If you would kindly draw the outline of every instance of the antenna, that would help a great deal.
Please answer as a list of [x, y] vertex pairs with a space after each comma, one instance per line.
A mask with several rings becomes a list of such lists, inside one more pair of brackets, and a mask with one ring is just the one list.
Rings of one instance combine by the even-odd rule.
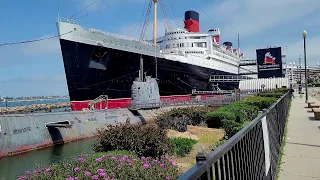
[[60, 0], [58, 0], [58, 18], [61, 16], [59, 15], [60, 13]]
[[240, 33], [238, 31], [238, 53], [240, 56]]

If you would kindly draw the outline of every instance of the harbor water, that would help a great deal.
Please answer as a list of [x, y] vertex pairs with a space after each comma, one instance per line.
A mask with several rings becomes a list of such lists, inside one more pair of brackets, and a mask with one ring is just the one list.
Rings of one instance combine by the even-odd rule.
[[46, 100], [38, 100], [22, 101], [8, 101], [7, 104], [4, 102], [0, 102], [0, 107], [11, 107], [22, 106], [26, 106], [36, 104], [51, 104], [60, 103], [69, 102], [69, 99], [50, 99]]
[[40, 165], [46, 167], [51, 164], [56, 163], [66, 158], [75, 158], [82, 154], [89, 153], [93, 153], [92, 146], [96, 138], [92, 137], [87, 139], [82, 140], [65, 144], [53, 146], [45, 149], [42, 149], [25, 153], [13, 156], [6, 157], [0, 158], [0, 180], [12, 180], [17, 179], [16, 177], [25, 173], [25, 171], [30, 170], [30, 171], [36, 169]]

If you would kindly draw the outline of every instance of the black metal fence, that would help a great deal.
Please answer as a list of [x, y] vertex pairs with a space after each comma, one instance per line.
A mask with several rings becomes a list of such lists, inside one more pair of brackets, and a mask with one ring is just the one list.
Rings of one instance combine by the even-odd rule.
[[209, 155], [199, 152], [196, 158], [197, 162], [194, 166], [185, 173], [179, 177], [179, 180], [197, 180], [195, 179], [205, 180], [209, 179], [214, 180], [271, 180], [275, 179], [280, 152], [287, 118], [291, 96], [287, 93], [267, 110], [262, 113], [252, 121], [244, 128]]

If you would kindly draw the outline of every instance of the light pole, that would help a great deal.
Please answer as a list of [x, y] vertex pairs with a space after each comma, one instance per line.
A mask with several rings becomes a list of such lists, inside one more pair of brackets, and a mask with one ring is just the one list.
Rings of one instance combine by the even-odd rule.
[[306, 98], [305, 102], [307, 103], [308, 99], [308, 88], [307, 75], [307, 71], [306, 56], [306, 40], [307, 32], [304, 30], [302, 33], [304, 41], [304, 55], [305, 71], [305, 84]]
[[300, 81], [299, 85], [303, 86], [302, 85], [302, 83], [301, 79], [302, 81], [301, 72], [301, 66], [302, 68], [301, 60], [301, 56], [300, 54], [299, 61], [299, 71], [300, 79], [299, 77]]

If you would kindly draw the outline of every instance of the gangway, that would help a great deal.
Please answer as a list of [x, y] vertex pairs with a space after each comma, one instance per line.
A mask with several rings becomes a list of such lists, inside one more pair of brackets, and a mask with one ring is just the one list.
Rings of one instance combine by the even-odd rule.
[[211, 77], [210, 75], [209, 82], [239, 82], [243, 80], [246, 80], [253, 79], [255, 78], [245, 76], [237, 75], [212, 75]]

